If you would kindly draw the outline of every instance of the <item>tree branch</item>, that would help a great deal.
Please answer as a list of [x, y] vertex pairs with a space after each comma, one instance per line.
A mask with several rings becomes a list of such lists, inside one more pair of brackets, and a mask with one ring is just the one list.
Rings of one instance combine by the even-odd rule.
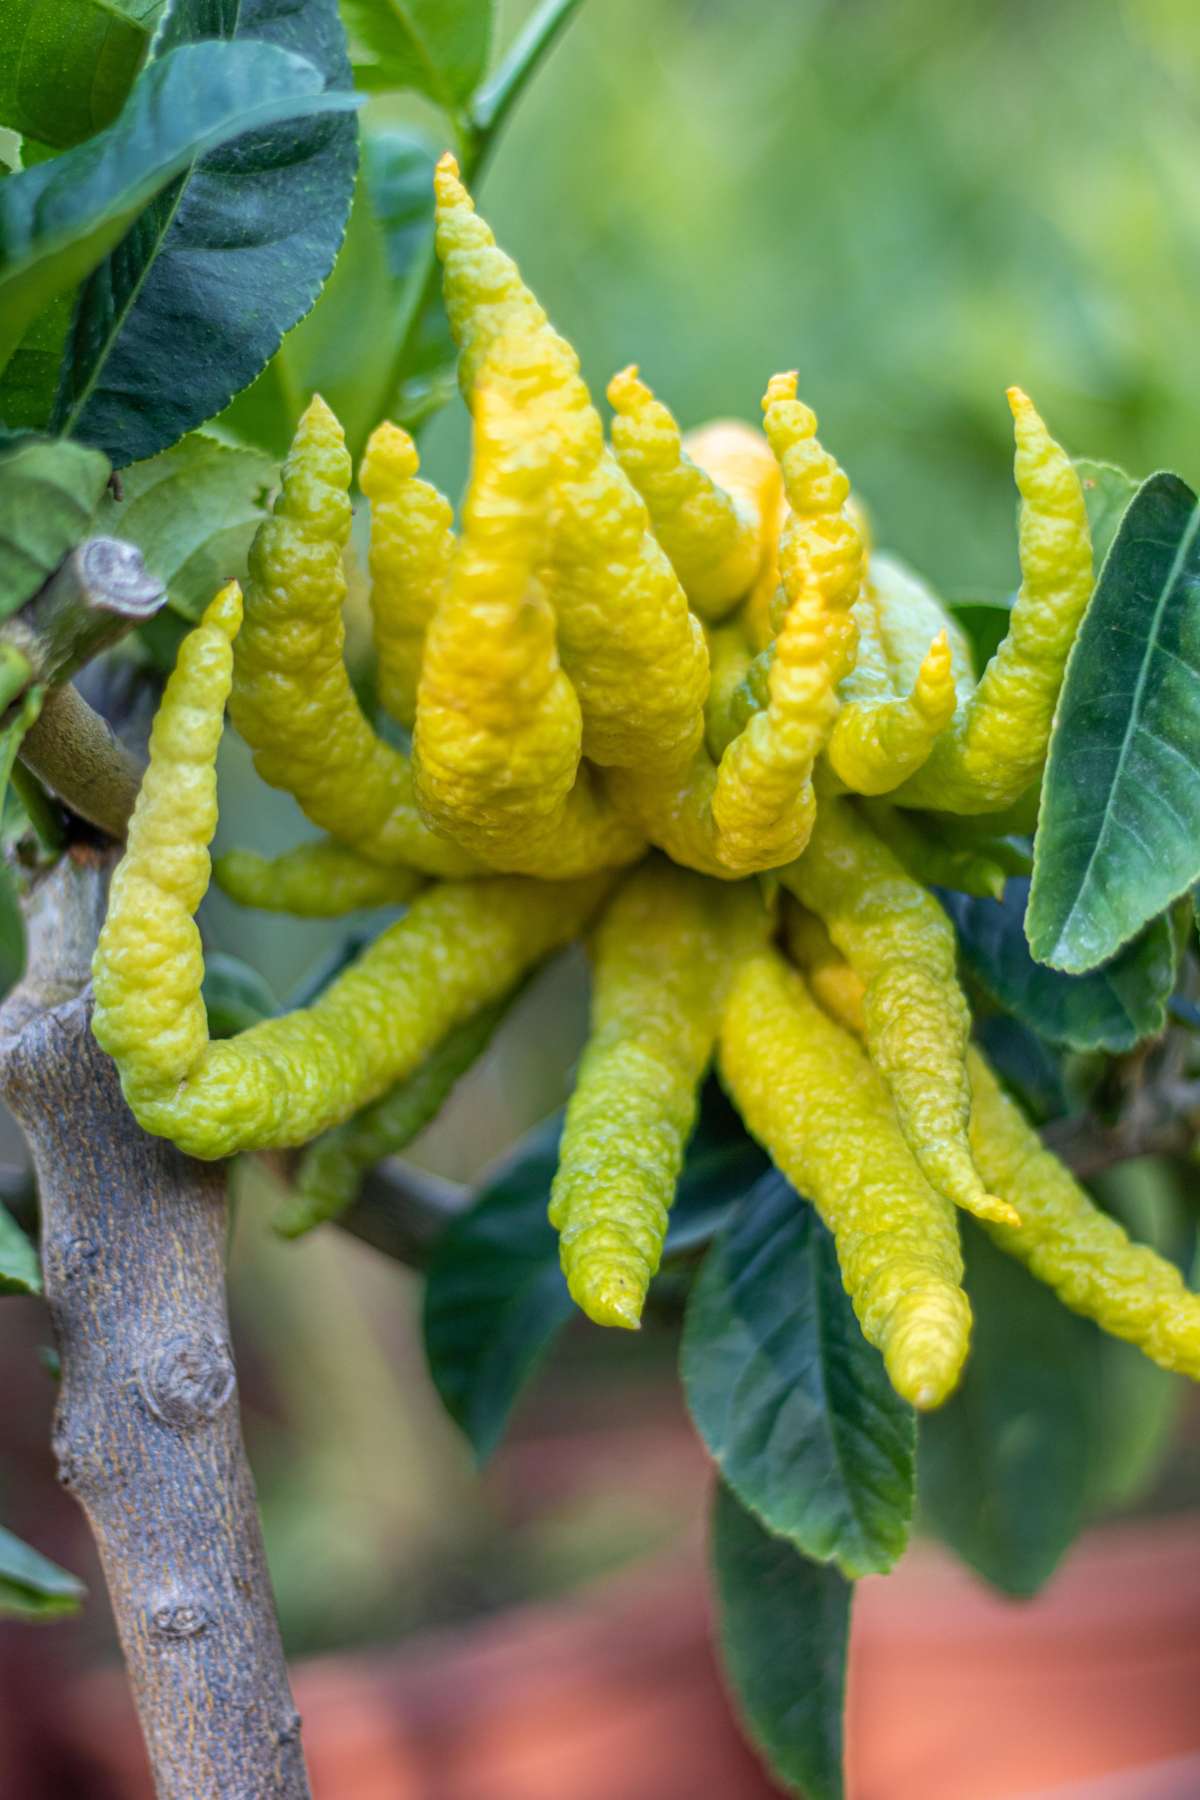
[[1043, 1142], [1084, 1182], [1112, 1167], [1146, 1155], [1186, 1157], [1200, 1133], [1200, 1083], [1178, 1083], [1159, 1091], [1150, 1103], [1134, 1104], [1126, 1115], [1114, 1123], [1107, 1123], [1088, 1112], [1051, 1121], [1042, 1131]]
[[79, 850], [63, 858], [34, 892], [29, 911], [30, 962], [26, 979], [0, 1010], [0, 1089], [29, 1139], [40, 1186], [44, 1281], [63, 1368], [54, 1439], [60, 1477], [85, 1509], [98, 1545], [160, 1800], [306, 1800], [309, 1790], [265, 1562], [253, 1486], [241, 1440], [224, 1293], [226, 1211], [222, 1170], [186, 1159], [169, 1144], [141, 1132], [121, 1097], [114, 1066], [91, 1036], [88, 967], [104, 905], [111, 856]]
[[123, 637], [133, 626], [150, 618], [163, 606], [167, 594], [162, 584], [147, 572], [139, 549], [118, 539], [98, 536], [79, 543], [38, 592], [4, 626], [3, 639], [28, 655], [38, 681], [63, 681], [81, 665]]
[[119, 842], [124, 840], [143, 772], [135, 757], [119, 743], [110, 727], [69, 682], [48, 690], [38, 718], [25, 734], [20, 747], [20, 758], [74, 813]]
[[473, 1196], [470, 1188], [419, 1169], [393, 1156], [366, 1173], [357, 1201], [335, 1221], [343, 1228], [382, 1253], [413, 1268], [423, 1268], [441, 1232], [456, 1217], [469, 1208]]

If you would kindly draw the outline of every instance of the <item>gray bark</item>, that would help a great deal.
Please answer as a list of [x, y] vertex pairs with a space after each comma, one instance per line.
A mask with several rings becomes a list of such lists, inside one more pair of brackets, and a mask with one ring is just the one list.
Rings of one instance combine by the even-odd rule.
[[63, 1366], [54, 1442], [60, 1478], [84, 1508], [98, 1546], [160, 1800], [304, 1800], [309, 1790], [265, 1560], [253, 1485], [242, 1443], [225, 1300], [224, 1267], [227, 1220], [222, 1168], [193, 1161], [140, 1130], [122, 1099], [113, 1064], [91, 1037], [88, 968], [102, 914], [110, 857], [76, 851], [65, 856], [34, 896], [29, 915], [30, 961], [27, 978], [0, 1010], [0, 1091], [26, 1131], [39, 1179], [45, 1288]]

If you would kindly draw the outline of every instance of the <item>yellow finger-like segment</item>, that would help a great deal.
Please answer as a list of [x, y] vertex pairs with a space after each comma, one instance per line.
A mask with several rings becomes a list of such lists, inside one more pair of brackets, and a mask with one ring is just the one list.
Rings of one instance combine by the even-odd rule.
[[307, 1009], [264, 1022], [230, 1040], [210, 1043], [201, 989], [204, 962], [193, 914], [207, 884], [210, 840], [216, 823], [215, 758], [232, 670], [231, 639], [237, 628], [240, 600], [236, 586], [225, 590], [184, 644], [153, 729], [149, 762], [93, 963], [96, 1037], [118, 1064], [125, 1097], [143, 1127], [198, 1157], [214, 1159], [245, 1150], [293, 1146], [343, 1120], [416, 1068], [448, 1031], [511, 988], [524, 971], [578, 934], [607, 891], [608, 878], [552, 884], [505, 877], [433, 886]]
[[859, 526], [860, 512], [850, 504], [849, 478], [816, 438], [816, 415], [796, 397], [797, 377], [794, 371], [772, 377], [763, 400], [764, 430], [780, 465], [790, 513], [782, 532], [778, 562], [782, 586], [789, 608], [811, 587], [820, 591], [827, 613], [831, 664], [837, 681], [848, 673], [855, 661], [857, 632], [853, 609], [862, 592], [866, 561], [865, 543]]
[[575, 1302], [598, 1324], [636, 1329], [651, 1278], [657, 1270], [686, 1142], [695, 1119], [697, 1090], [714, 1045], [724, 995], [738, 954], [766, 932], [766, 913], [752, 887], [718, 889], [656, 857], [630, 876], [604, 915], [595, 940], [591, 1031], [567, 1114], [549, 1212], [559, 1234], [563, 1267]]
[[451, 503], [431, 484], [418, 478], [419, 457], [410, 434], [387, 420], [370, 435], [359, 473], [361, 488], [371, 503], [370, 553], [371, 597], [379, 699], [388, 714], [409, 727], [414, 719], [424, 637], [449, 571], [454, 545]]
[[1067, 658], [1094, 584], [1092, 548], [1082, 485], [1068, 455], [1051, 437], [1028, 397], [1016, 387], [1008, 391], [1016, 435], [1015, 477], [1021, 501], [1018, 535], [1022, 580], [1006, 636], [989, 663], [975, 691], [920, 773], [897, 796], [903, 803], [969, 813], [999, 810], [1013, 803], [1037, 780], [1044, 762]]
[[350, 462], [340, 424], [318, 396], [303, 414], [282, 473], [282, 487], [272, 515], [261, 524], [250, 551], [245, 623], [238, 639], [230, 709], [235, 725], [252, 749], [256, 768], [267, 783], [291, 793], [312, 822], [348, 847], [381, 864], [402, 864], [432, 875], [472, 873], [479, 865], [456, 845], [430, 831], [417, 813], [410, 760], [378, 737], [358, 705], [344, 664], [342, 610], [346, 589], [341, 553], [350, 531]]
[[[980, 1050], [971, 1045], [967, 1059], [972, 1092], [971, 1141], [976, 1163], [987, 1182], [1019, 1198], [1021, 1223], [1015, 1227], [984, 1221], [994, 1241], [1053, 1289], [1066, 1306], [1094, 1320], [1111, 1333], [1133, 1343], [1163, 1367], [1200, 1379], [1200, 1298], [1188, 1289], [1175, 1266], [1149, 1247], [1134, 1243], [1116, 1219], [1100, 1210], [1005, 1093]], [[818, 919], [793, 907], [787, 917], [788, 946], [821, 1006], [860, 1037], [864, 1030], [864, 983], [835, 950]]]
[[484, 363], [498, 340], [538, 338], [564, 378], [578, 371], [578, 360], [570, 345], [553, 330], [541, 305], [526, 286], [515, 261], [497, 246], [492, 230], [479, 215], [460, 175], [456, 159], [449, 151], [441, 157], [434, 174], [436, 251], [443, 268], [443, 295], [452, 334], [459, 349], [459, 382], [469, 400]]
[[[656, 538], [667, 553], [694, 610], [705, 620], [718, 621], [747, 594], [759, 573], [764, 551], [765, 520], [757, 504], [740, 503], [685, 452], [681, 431], [670, 411], [638, 376], [637, 365], [631, 365], [611, 379], [606, 395], [615, 412], [611, 440], [616, 457], [647, 505]], [[768, 445], [760, 439], [766, 464], [774, 466]]]
[[445, 156], [436, 170], [436, 239], [449, 318], [460, 349], [460, 380], [469, 398], [496, 344], [520, 342], [535, 349], [524, 398], [550, 401], [558, 452], [548, 561], [542, 575], [557, 619], [559, 655], [581, 703], [584, 755], [601, 766], [685, 765], [702, 735], [708, 668], [705, 638], [665, 552], [651, 534], [646, 506], [604, 443], [603, 426], [578, 371], [576, 353], [550, 327], [511, 259], [500, 250], [460, 181], [453, 157]]
[[[970, 1046], [967, 1059], [972, 1092], [971, 1141], [976, 1163], [987, 1182], [1019, 1198], [1021, 1222], [1017, 1227], [983, 1221], [993, 1240], [1054, 1290], [1066, 1306], [1092, 1319], [1112, 1334], [1135, 1344], [1161, 1366], [1200, 1379], [1200, 1298], [1187, 1288], [1176, 1266], [1149, 1247], [1133, 1242], [1116, 1219], [1102, 1211], [1050, 1150], [1003, 1089], [978, 1047]], [[822, 1007], [851, 1030], [862, 1036], [864, 984], [834, 948], [817, 919], [796, 909], [788, 919], [788, 944]]]
[[338, 918], [357, 909], [402, 904], [419, 890], [426, 878], [416, 871], [373, 863], [328, 838], [295, 846], [272, 859], [244, 848], [232, 850], [215, 859], [213, 872], [219, 886], [231, 898], [245, 907], [289, 913], [302, 918]]
[[947, 1398], [958, 1380], [969, 1345], [971, 1313], [962, 1282], [962, 1261], [954, 1210], [926, 1181], [901, 1135], [887, 1088], [851, 1035], [829, 1019], [809, 994], [802, 978], [773, 951], [746, 960], [735, 975], [720, 1034], [721, 1073], [747, 1126], [802, 1195], [812, 1200], [833, 1234], [844, 1283], [866, 1338], [881, 1350], [896, 1392], [919, 1408], [934, 1408]]
[[811, 831], [815, 807], [811, 778], [816, 758], [828, 740], [837, 712], [835, 685], [853, 664], [856, 638], [852, 608], [862, 586], [864, 557], [860, 535], [847, 509], [849, 480], [816, 439], [816, 416], [796, 398], [795, 372], [771, 378], [763, 403], [766, 434], [780, 465], [791, 514], [784, 528], [779, 563], [787, 606], [770, 658], [766, 707], [753, 715], [722, 757], [712, 810], [728, 858], [741, 863], [756, 853], [777, 866], [802, 851]]
[[216, 758], [232, 676], [232, 643], [242, 619], [242, 593], [235, 582], [219, 591], [196, 628], [184, 638], [152, 727], [147, 765], [128, 830], [126, 850], [112, 878], [107, 914], [93, 960], [95, 998], [94, 1033], [100, 1044], [119, 1064], [126, 1096], [174, 1090], [202, 1058], [208, 1047], [207, 1013], [201, 996], [205, 960], [194, 916], [210, 878], [209, 845], [217, 823]]
[[494, 868], [561, 880], [632, 861], [646, 842], [605, 795], [598, 772], [581, 762], [582, 722], [578, 697], [558, 658], [555, 617], [536, 574], [545, 554], [552, 429], [541, 408], [518, 396], [507, 381], [481, 380], [475, 395], [474, 465], [465, 508], [462, 542], [426, 639], [414, 739], [417, 795], [426, 818]]
[[709, 683], [707, 650], [700, 621], [692, 615], [669, 560], [647, 529], [644, 506], [608, 451], [602, 451], [591, 471], [557, 489], [557, 525], [547, 579], [558, 622], [560, 652], [583, 708], [585, 754], [602, 766], [633, 768], [666, 763], [683, 767], [704, 735], [703, 707]]
[[722, 859], [711, 808], [716, 781], [716, 766], [702, 744], [682, 771], [652, 766], [638, 770], [614, 769], [607, 772], [608, 787], [620, 811], [635, 823], [649, 842], [666, 853], [677, 865], [721, 879], [750, 872], [750, 868], [733, 870]]
[[1016, 1223], [1013, 1205], [987, 1191], [972, 1159], [969, 1143], [970, 1091], [965, 1062], [970, 1019], [957, 978], [954, 930], [944, 911], [844, 800], [823, 796], [808, 851], [780, 874], [784, 886], [825, 923], [834, 944], [865, 982], [866, 1047], [892, 1092], [901, 1130], [923, 1172], [941, 1194], [981, 1218]]
[[849, 790], [868, 795], [889, 793], [925, 763], [937, 737], [953, 717], [957, 700], [949, 635], [943, 630], [934, 640], [923, 661], [909, 696], [854, 702], [840, 706], [827, 748], [828, 760], [835, 774]]
[[725, 751], [719, 767], [712, 804], [717, 830], [731, 862], [740, 865], [759, 858], [759, 866], [777, 866], [801, 853], [809, 839], [816, 811], [812, 777], [815, 761], [833, 726], [837, 705], [830, 662], [826, 611], [820, 592], [812, 588], [793, 601], [776, 642], [768, 680], [768, 705], [750, 719]]
[[830, 1016], [861, 1040], [865, 1033], [864, 982], [835, 947], [822, 920], [788, 894], [785, 898], [783, 917], [785, 946], [791, 959], [801, 971], [812, 995]]
[[1020, 1227], [987, 1226], [994, 1241], [1053, 1289], [1066, 1306], [1096, 1321], [1107, 1332], [1134, 1343], [1159, 1365], [1200, 1380], [1200, 1298], [1186, 1287], [1177, 1267], [1149, 1247], [1135, 1243], [1116, 1220], [1099, 1209], [1065, 1167], [1044, 1145], [977, 1050], [971, 1049], [969, 1063], [973, 1097], [971, 1135], [976, 1161], [986, 1179], [1019, 1198]]

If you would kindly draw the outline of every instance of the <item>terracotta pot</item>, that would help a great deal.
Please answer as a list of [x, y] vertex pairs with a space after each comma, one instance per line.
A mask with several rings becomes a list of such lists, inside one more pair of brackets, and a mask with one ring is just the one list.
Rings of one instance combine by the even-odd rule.
[[[919, 1546], [892, 1577], [864, 1582], [859, 1597], [851, 1697], [850, 1800], [1198, 1800], [1200, 1781], [1200, 1522], [1187, 1518], [1107, 1529], [1086, 1540], [1044, 1596], [1032, 1603], [1008, 1603], [987, 1592], [936, 1549]], [[758, 1800], [775, 1792], [736, 1735], [711, 1656], [703, 1570], [699, 1549], [548, 1607], [522, 1608], [464, 1630], [424, 1637], [395, 1651], [323, 1658], [297, 1667], [296, 1683], [317, 1800]], [[91, 1758], [98, 1794], [150, 1800], [131, 1712], [117, 1680], [93, 1681], [73, 1726], [75, 1754]]]

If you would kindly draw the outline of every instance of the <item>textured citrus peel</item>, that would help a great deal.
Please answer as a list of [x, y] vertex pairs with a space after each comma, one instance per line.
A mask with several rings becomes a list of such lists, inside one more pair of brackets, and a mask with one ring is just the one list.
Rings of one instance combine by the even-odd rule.
[[[1012, 802], [1034, 791], [1066, 654], [1092, 579], [1076, 475], [1024, 396], [1013, 390], [1023, 581], [1009, 636], [976, 689], [961, 632], [916, 577], [868, 549], [865, 522], [788, 374], [768, 386], [764, 435], [724, 423], [686, 437], [633, 374], [617, 379], [618, 435], [681, 566], [654, 536], [646, 503], [610, 451], [570, 346], [555, 334], [445, 160], [438, 170], [438, 243], [475, 426], [475, 463], [457, 547], [446, 500], [420, 478], [412, 439], [390, 424], [373, 434], [361, 476], [375, 515], [372, 564], [381, 692], [398, 719], [415, 721], [417, 765], [381, 739], [356, 705], [342, 661], [343, 552], [349, 527], [350, 466], [337, 422], [318, 399], [302, 419], [275, 508], [254, 542], [242, 637], [238, 589], [225, 588], [183, 647], [155, 728], [150, 766], [96, 960], [97, 1026], [141, 1122], [204, 1157], [325, 1137], [313, 1150], [308, 1223], [343, 1204], [364, 1164], [426, 1117], [525, 971], [583, 931], [616, 889], [598, 934], [595, 1024], [568, 1122], [554, 1204], [572, 1291], [597, 1320], [631, 1326], [657, 1263], [697, 1090], [713, 1037], [748, 1124], [829, 1218], [853, 1303], [901, 1392], [923, 1407], [951, 1392], [970, 1332], [951, 1201], [969, 1208], [1065, 1300], [1169, 1366], [1199, 1375], [1197, 1301], [1162, 1260], [1126, 1239], [1046, 1153], [970, 1048], [949, 923], [915, 876], [995, 883], [1011, 865]], [[222, 873], [245, 900], [317, 914], [414, 896], [410, 911], [308, 1008], [210, 1044], [194, 912], [206, 885], [216, 808], [214, 760], [231, 679], [233, 710], [266, 777], [292, 792], [331, 837], [272, 860], [234, 852]], [[785, 909], [785, 938], [809, 985], [763, 944], [772, 917], [760, 886], [736, 877], [781, 866], [783, 883], [812, 910]], [[998, 814], [970, 844], [941, 840], [936, 819], [902, 815], [896, 806]], [[626, 877], [580, 873], [608, 859], [607, 831], [631, 861], [648, 837], [702, 876], [652, 858]], [[680, 573], [710, 616], [708, 634], [689, 610]], [[838, 798], [837, 780], [897, 802]]]
[[880, 1349], [896, 1392], [920, 1409], [941, 1405], [957, 1383], [969, 1346], [971, 1313], [962, 1284], [962, 1261], [954, 1208], [928, 1184], [901, 1135], [886, 1085], [852, 1036], [827, 1017], [808, 992], [802, 977], [771, 950], [744, 961], [735, 976], [720, 1033], [721, 1074], [746, 1125], [801, 1194], [809, 1196], [833, 1234], [843, 1280], [865, 1336]]
[[281, 1237], [296, 1238], [343, 1213], [357, 1198], [365, 1172], [385, 1158], [400, 1152], [439, 1111], [462, 1074], [482, 1055], [513, 999], [512, 992], [487, 1005], [450, 1030], [431, 1050], [419, 1066], [359, 1112], [328, 1130], [308, 1145], [298, 1165], [291, 1188], [272, 1224]]
[[930, 755], [934, 742], [953, 716], [957, 701], [952, 652], [948, 634], [943, 628], [934, 639], [923, 660], [909, 695], [846, 703], [840, 706], [826, 751], [830, 766], [843, 784], [852, 791], [867, 795], [887, 794], [920, 768]]
[[395, 720], [410, 727], [414, 720], [424, 638], [450, 569], [454, 546], [451, 503], [431, 484], [418, 478], [419, 456], [410, 434], [386, 420], [370, 435], [359, 471], [360, 486], [372, 506], [369, 560], [377, 687], [382, 706]]
[[[611, 379], [606, 394], [614, 410], [612, 441], [614, 454], [647, 505], [655, 537], [667, 553], [694, 610], [704, 619], [715, 623], [748, 594], [761, 569], [770, 525], [770, 479], [755, 479], [753, 435], [740, 428], [743, 468], [742, 495], [736, 498], [687, 453], [678, 423], [631, 365]], [[710, 450], [727, 457], [730, 449], [709, 436]], [[773, 465], [766, 444], [762, 442], [763, 462]]]
[[773, 645], [765, 707], [751, 716], [722, 757], [712, 805], [717, 828], [732, 864], [754, 851], [778, 864], [802, 852], [812, 829], [815, 807], [812, 778], [817, 756], [829, 738], [837, 712], [836, 683], [854, 662], [855, 630], [851, 609], [862, 583], [863, 548], [858, 532], [846, 509], [849, 479], [817, 440], [815, 415], [796, 398], [796, 372], [773, 376], [763, 400], [764, 430], [779, 463], [791, 511], [780, 544], [779, 565], [787, 608]]
[[525, 286], [515, 264], [498, 246], [459, 178], [454, 158], [444, 155], [435, 174], [436, 248], [442, 262], [447, 313], [460, 353], [460, 382], [469, 399], [496, 344], [528, 345], [540, 370], [537, 392], [553, 415], [559, 461], [553, 485], [553, 528], [542, 578], [557, 621], [559, 654], [580, 702], [584, 753], [601, 767], [685, 766], [702, 736], [708, 665], [704, 635], [668, 557], [652, 534], [645, 504], [604, 442], [603, 426], [578, 370], [578, 359]]
[[540, 578], [548, 546], [550, 494], [556, 447], [554, 408], [540, 384], [545, 367], [536, 343], [497, 342], [474, 392], [474, 459], [464, 512], [462, 535], [424, 643], [413, 748], [417, 798], [427, 819], [493, 869], [567, 879], [632, 861], [644, 847], [644, 838], [612, 805], [599, 772], [582, 759], [583, 724], [579, 698], [559, 659], [556, 617]]
[[1016, 439], [1015, 480], [1021, 499], [1018, 542], [1022, 579], [1007, 633], [974, 690], [937, 743], [921, 771], [895, 792], [899, 802], [965, 813], [998, 811], [1014, 803], [1039, 777], [1044, 761], [1066, 662], [1094, 584], [1092, 547], [1081, 481], [1068, 455], [1051, 437], [1028, 396], [1016, 387], [1008, 389]]
[[765, 935], [768, 920], [753, 886], [719, 887], [656, 856], [628, 877], [603, 916], [593, 943], [592, 1024], [566, 1117], [549, 1214], [560, 1236], [562, 1262], [573, 1298], [596, 1323], [636, 1329], [651, 1279], [659, 1265], [671, 1204], [696, 1112], [698, 1087], [714, 1047], [724, 997], [737, 958]]
[[209, 882], [209, 847], [217, 819], [215, 764], [241, 612], [241, 593], [235, 583], [222, 590], [183, 645], [154, 724], [148, 764], [93, 964], [96, 1038], [117, 1062], [126, 1099], [145, 1130], [169, 1137], [189, 1154], [212, 1160], [244, 1150], [295, 1146], [348, 1116], [416, 1068], [450, 1030], [510, 989], [527, 969], [578, 934], [605, 896], [607, 878], [556, 884], [501, 877], [432, 886], [307, 1008], [263, 1022], [229, 1040], [210, 1042], [202, 993], [203, 955], [193, 915]]
[[[988, 1180], [1021, 1198], [1021, 1222], [1017, 1227], [982, 1221], [994, 1242], [1054, 1290], [1065, 1305], [1137, 1347], [1160, 1366], [1200, 1380], [1200, 1297], [1188, 1289], [1175, 1265], [1149, 1247], [1135, 1242], [1116, 1219], [1101, 1210], [1043, 1141], [1002, 1086], [979, 1049], [972, 1045], [967, 1052], [972, 1094], [971, 1140], [976, 1161]], [[817, 919], [798, 915], [789, 920], [788, 947], [822, 1007], [849, 1030], [862, 1036], [864, 984], [838, 953]]]
[[328, 837], [301, 844], [272, 858], [244, 849], [230, 850], [214, 860], [213, 873], [219, 886], [231, 899], [248, 908], [278, 911], [306, 918], [336, 918], [361, 908], [403, 904], [414, 896], [427, 879], [416, 870], [375, 864]]
[[1018, 1215], [1010, 1203], [988, 1191], [975, 1166], [969, 1146], [970, 1090], [965, 1068], [970, 1014], [956, 976], [956, 947], [952, 924], [936, 899], [917, 883], [844, 799], [823, 798], [808, 854], [780, 873], [783, 885], [824, 922], [835, 945], [865, 982], [866, 1041], [872, 1060], [891, 1089], [900, 1128], [929, 1181], [950, 1200], [981, 1218], [1016, 1224]]
[[342, 610], [347, 590], [341, 555], [349, 534], [351, 465], [340, 424], [318, 395], [303, 414], [282, 472], [281, 489], [272, 514], [261, 524], [250, 550], [244, 626], [238, 637], [230, 712], [264, 780], [291, 793], [312, 822], [364, 857], [384, 865], [400, 864], [433, 875], [454, 876], [472, 873], [479, 865], [464, 849], [431, 831], [418, 814], [409, 757], [382, 740], [361, 710], [345, 666]]

